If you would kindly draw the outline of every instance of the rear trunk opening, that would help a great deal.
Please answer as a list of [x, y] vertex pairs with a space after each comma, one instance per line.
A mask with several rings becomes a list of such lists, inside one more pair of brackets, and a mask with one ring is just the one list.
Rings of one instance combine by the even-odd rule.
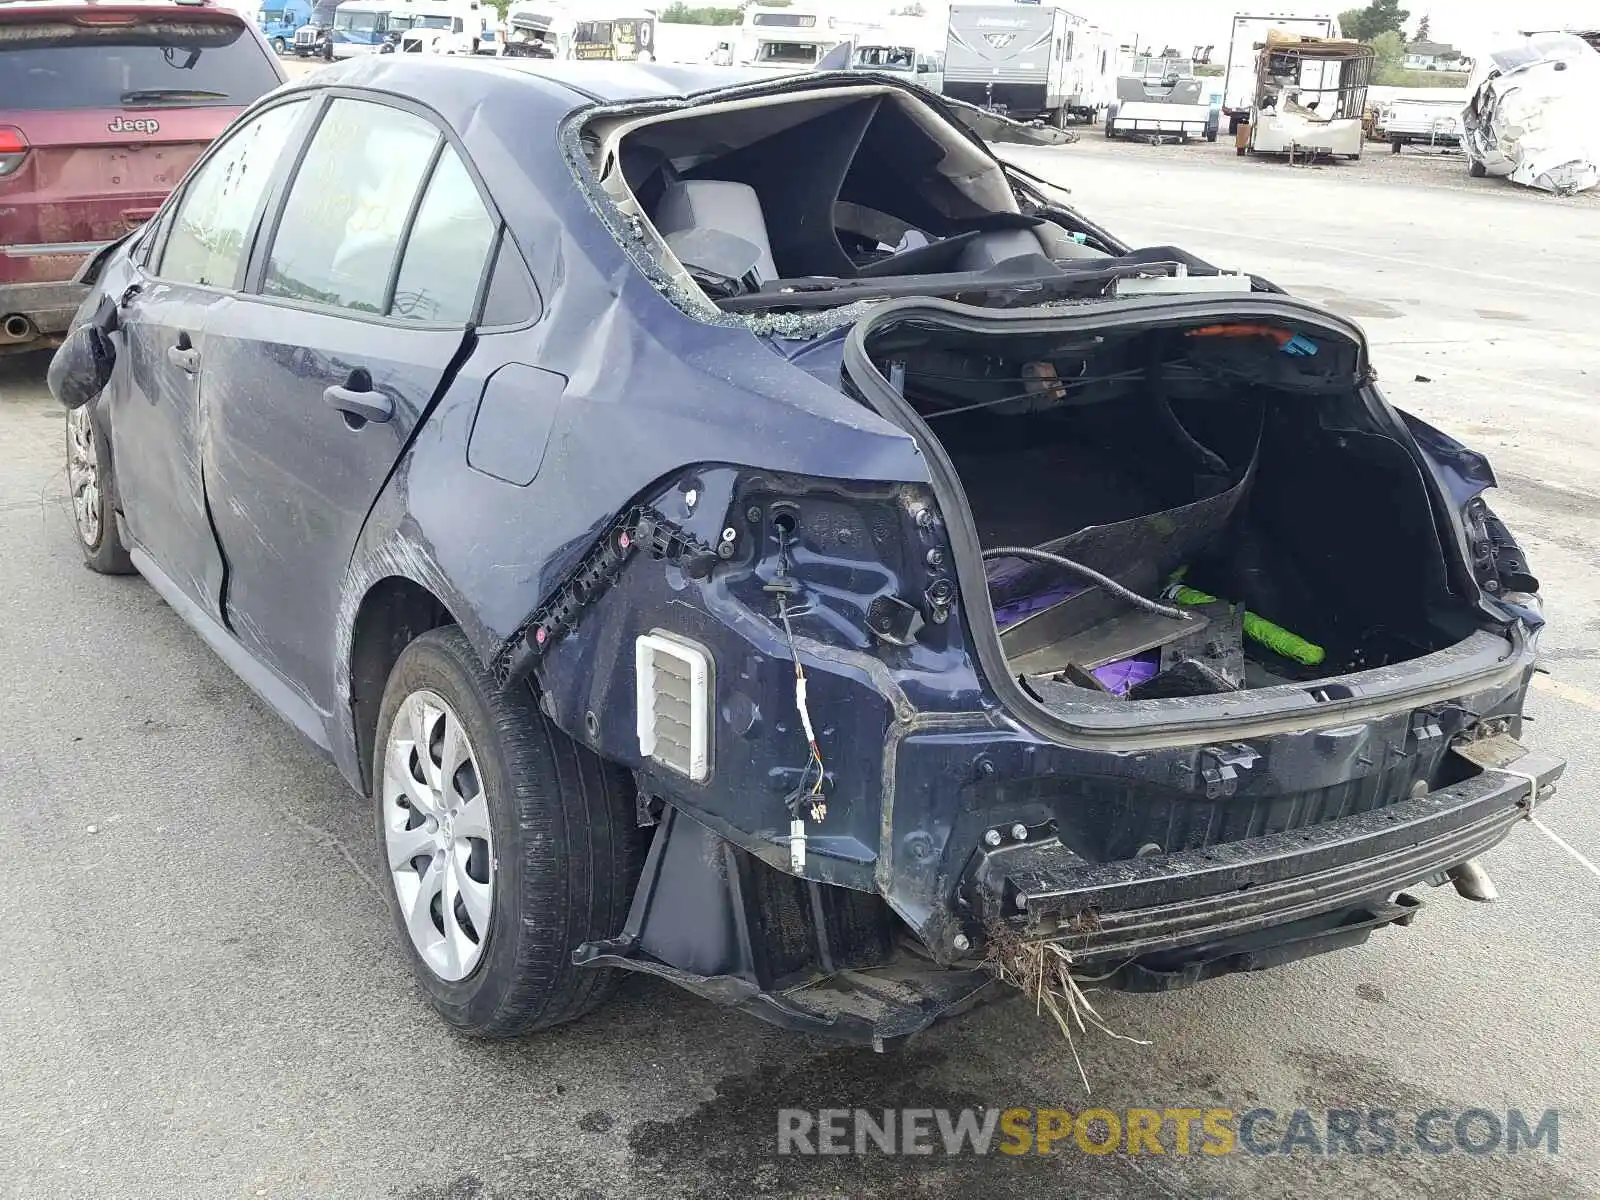
[[1230, 695], [1288, 684], [1324, 703], [1354, 697], [1350, 675], [1403, 665], [1471, 639], [1483, 621], [1475, 598], [1454, 587], [1430, 482], [1366, 385], [1358, 341], [1312, 320], [1211, 315], [1086, 325], [1080, 308], [1071, 321], [963, 323], [925, 314], [874, 324], [860, 344], [875, 375], [897, 393], [948, 458], [982, 552], [988, 606], [966, 603], [970, 621], [990, 610], [1008, 674], [1045, 709]]

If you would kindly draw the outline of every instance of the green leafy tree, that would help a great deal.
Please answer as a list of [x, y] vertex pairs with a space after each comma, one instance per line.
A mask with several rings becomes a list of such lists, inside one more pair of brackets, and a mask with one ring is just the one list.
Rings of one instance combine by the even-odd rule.
[[718, 26], [737, 25], [741, 23], [742, 13], [739, 8], [719, 7], [690, 7], [681, 0], [676, 1], [659, 11], [659, 19], [666, 23]]
[[1384, 32], [1400, 33], [1411, 13], [1399, 7], [1399, 0], [1373, 0], [1366, 8], [1348, 10], [1340, 15], [1340, 25], [1344, 36], [1371, 43]]
[[1377, 65], [1380, 70], [1399, 68], [1403, 63], [1405, 51], [1405, 41], [1400, 33], [1392, 30], [1386, 30], [1370, 40], [1376, 55]]
[[1419, 41], [1429, 41], [1431, 32], [1430, 23], [1430, 15], [1424, 14], [1419, 21], [1414, 40]]

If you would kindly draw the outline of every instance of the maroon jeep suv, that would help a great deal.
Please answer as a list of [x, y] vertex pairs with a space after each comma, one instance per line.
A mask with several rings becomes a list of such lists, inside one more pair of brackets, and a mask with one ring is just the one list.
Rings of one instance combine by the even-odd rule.
[[245, 106], [286, 79], [260, 33], [239, 14], [204, 0], [14, 0], [0, 0], [0, 353], [49, 347], [66, 331], [84, 292], [71, 281], [87, 254], [142, 225], [209, 144]]

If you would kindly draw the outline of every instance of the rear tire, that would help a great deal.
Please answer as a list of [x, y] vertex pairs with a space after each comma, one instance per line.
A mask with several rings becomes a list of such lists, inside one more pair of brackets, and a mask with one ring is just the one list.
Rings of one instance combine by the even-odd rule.
[[458, 1030], [486, 1038], [510, 1037], [573, 1020], [603, 1003], [615, 986], [616, 972], [572, 965], [572, 951], [583, 942], [615, 936], [622, 929], [645, 849], [629, 775], [573, 741], [542, 714], [530, 689], [504, 689], [483, 666], [458, 628], [448, 627], [424, 633], [403, 650], [387, 682], [377, 724], [373, 769], [376, 828], [392, 915], [418, 981], [435, 1009]]
[[96, 573], [112, 575], [132, 574], [136, 570], [122, 541], [116, 523], [117, 495], [111, 461], [103, 433], [94, 416], [96, 404], [92, 401], [67, 413], [67, 476], [75, 533], [87, 567]]
[[1469, 160], [1469, 176], [1473, 178], [1483, 178], [1487, 177], [1487, 170], [1485, 164], [1477, 160]]

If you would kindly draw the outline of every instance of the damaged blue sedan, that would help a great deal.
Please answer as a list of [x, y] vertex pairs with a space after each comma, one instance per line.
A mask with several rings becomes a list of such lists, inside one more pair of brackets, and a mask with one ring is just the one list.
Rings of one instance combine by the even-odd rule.
[[1485, 459], [1385, 402], [1358, 325], [1171, 246], [1132, 247], [1073, 209], [1059, 189], [995, 155], [991, 142], [1055, 137], [868, 73], [786, 76], [625, 64], [457, 61], [398, 55], [351, 60], [270, 94], [237, 120], [148, 224], [85, 265], [91, 292], [49, 375], [68, 413], [68, 463], [77, 533], [92, 569], [139, 572], [275, 710], [326, 753], [370, 804], [397, 930], [426, 994], [449, 1023], [488, 1037], [544, 1028], [591, 1010], [623, 971], [644, 972], [785, 1026], [884, 1047], [1021, 980], [1033, 955], [1123, 990], [1168, 989], [1354, 944], [1416, 917], [1422, 883], [1491, 898], [1479, 858], [1551, 794], [1563, 764], [1518, 743], [1542, 616], [1529, 564], [1482, 496], [1495, 482]]

